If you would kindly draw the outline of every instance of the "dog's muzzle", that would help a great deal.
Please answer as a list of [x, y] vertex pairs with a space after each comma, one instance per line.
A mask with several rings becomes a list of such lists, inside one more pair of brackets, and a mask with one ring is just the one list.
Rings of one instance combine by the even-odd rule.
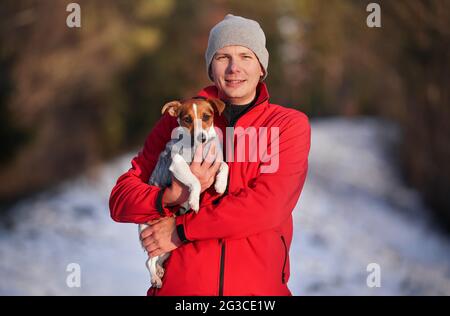
[[198, 134], [197, 137], [197, 141], [201, 143], [205, 143], [206, 142], [208, 138], [205, 132], [202, 132]]

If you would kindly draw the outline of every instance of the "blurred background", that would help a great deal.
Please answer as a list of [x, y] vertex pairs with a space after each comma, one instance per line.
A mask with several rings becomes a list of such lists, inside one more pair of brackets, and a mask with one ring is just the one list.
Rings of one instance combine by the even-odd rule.
[[[272, 102], [299, 109], [310, 117], [312, 126], [312, 144], [308, 179], [294, 213], [296, 229], [292, 249], [290, 286], [294, 295], [450, 295], [450, 106], [448, 89], [450, 69], [450, 2], [445, 0], [375, 1], [341, 0], [267, 0], [261, 1], [189, 0], [75, 1], [81, 6], [81, 28], [68, 28], [66, 24], [68, 1], [4, 0], [0, 7], [0, 265], [0, 295], [53, 295], [144, 295], [149, 282], [134, 224], [116, 224], [109, 218], [108, 197], [117, 177], [130, 168], [130, 159], [137, 153], [160, 114], [161, 106], [168, 101], [192, 96], [209, 82], [205, 71], [204, 54], [210, 29], [228, 13], [256, 19], [265, 31], [270, 57], [267, 82]], [[81, 288], [70, 288], [66, 282], [68, 263], [79, 263], [82, 271]], [[381, 6], [381, 28], [368, 28], [366, 7], [372, 1]], [[381, 268], [381, 287], [369, 288], [366, 283], [368, 263], [378, 263]]]

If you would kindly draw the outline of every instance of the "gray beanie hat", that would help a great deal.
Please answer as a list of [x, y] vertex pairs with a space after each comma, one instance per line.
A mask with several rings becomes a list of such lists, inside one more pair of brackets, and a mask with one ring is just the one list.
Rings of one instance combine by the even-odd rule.
[[246, 47], [253, 51], [257, 57], [264, 70], [264, 75], [261, 80], [265, 79], [267, 75], [268, 62], [269, 58], [269, 54], [265, 46], [266, 42], [265, 34], [264, 33], [258, 22], [238, 16], [227, 14], [224, 19], [212, 28], [209, 35], [208, 46], [205, 55], [207, 71], [209, 77], [213, 82], [213, 79], [210, 74], [210, 64], [215, 53], [220, 49], [226, 46], [237, 45]]

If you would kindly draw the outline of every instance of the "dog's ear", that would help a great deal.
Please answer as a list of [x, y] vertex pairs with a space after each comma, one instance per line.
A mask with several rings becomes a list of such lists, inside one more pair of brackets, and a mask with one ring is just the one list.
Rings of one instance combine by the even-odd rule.
[[164, 115], [167, 111], [171, 116], [176, 117], [179, 115], [182, 104], [178, 101], [173, 101], [166, 103], [163, 107], [161, 112], [162, 112]]
[[214, 110], [218, 112], [219, 115], [221, 115], [224, 110], [226, 105], [225, 104], [222, 100], [215, 98], [208, 98], [207, 101], [213, 106]]

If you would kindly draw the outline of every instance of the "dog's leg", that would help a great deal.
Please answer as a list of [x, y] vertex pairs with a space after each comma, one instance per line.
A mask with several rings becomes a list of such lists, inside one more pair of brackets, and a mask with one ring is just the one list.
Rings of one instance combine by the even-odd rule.
[[156, 263], [156, 273], [158, 276], [158, 277], [162, 279], [163, 276], [165, 271], [163, 267], [163, 264], [167, 259], [170, 255], [170, 253], [164, 253], [159, 256], [158, 255], [158, 259]]
[[190, 194], [188, 201], [189, 203], [189, 207], [198, 213], [199, 207], [199, 202], [201, 190], [201, 186], [199, 181], [196, 176], [192, 174], [189, 166], [180, 154], [175, 154], [172, 159], [172, 162], [169, 169], [173, 174], [175, 178], [184, 184], [189, 188]]
[[215, 181], [215, 189], [217, 193], [221, 194], [225, 192], [227, 185], [229, 168], [227, 164], [225, 162], [221, 162], [218, 173], [217, 173]]
[[146, 265], [150, 272], [151, 282], [152, 286], [154, 287], [161, 288], [162, 284], [162, 281], [158, 274], [157, 264], [159, 257], [160, 256], [156, 256], [148, 259]]
[[[150, 277], [152, 286], [161, 288], [162, 283], [161, 279], [162, 277], [162, 274], [160, 278], [158, 275], [157, 263], [160, 258], [157, 256], [158, 257], [148, 258], [146, 262], [146, 266], [150, 273]], [[149, 227], [149, 225], [145, 224], [140, 224], [138, 225], [139, 231], [139, 239], [140, 235], [145, 228]], [[142, 240], [140, 238], [141, 245], [143, 247], [144, 251], [146, 251], [142, 243]]]

